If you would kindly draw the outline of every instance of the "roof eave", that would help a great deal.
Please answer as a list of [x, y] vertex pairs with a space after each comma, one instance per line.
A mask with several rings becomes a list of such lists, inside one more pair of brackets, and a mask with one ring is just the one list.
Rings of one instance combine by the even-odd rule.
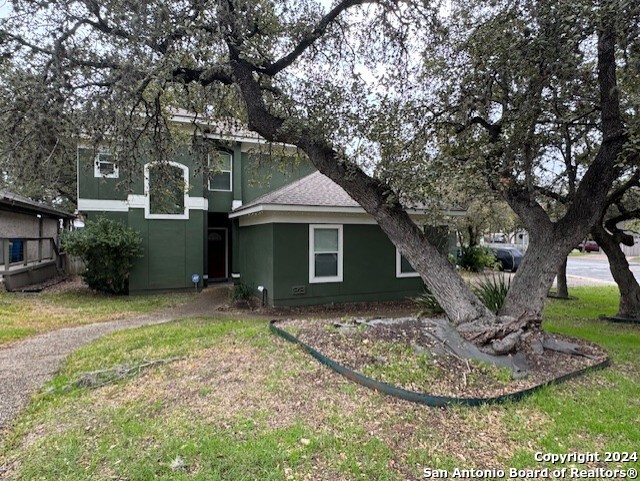
[[[256, 205], [242, 207], [230, 213], [228, 218], [238, 218], [246, 215], [257, 214], [264, 212], [285, 212], [326, 213], [351, 214], [368, 214], [365, 209], [359, 206], [331, 206], [309, 205], [287, 204], [258, 204]], [[452, 217], [464, 216], [465, 211], [451, 209], [442, 211], [441, 214]], [[414, 216], [427, 215], [428, 211], [425, 209], [407, 209], [407, 213]]]

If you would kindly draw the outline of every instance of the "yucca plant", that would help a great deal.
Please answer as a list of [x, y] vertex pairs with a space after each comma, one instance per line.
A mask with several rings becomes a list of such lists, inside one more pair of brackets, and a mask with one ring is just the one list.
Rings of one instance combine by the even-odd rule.
[[491, 278], [487, 277], [472, 288], [476, 295], [490, 311], [497, 314], [503, 305], [510, 286], [510, 278], [506, 276], [503, 275], [499, 276], [492, 276]]
[[430, 314], [440, 314], [444, 312], [444, 311], [433, 294], [425, 287], [424, 292], [418, 296], [412, 299], [421, 309], [417, 315]]

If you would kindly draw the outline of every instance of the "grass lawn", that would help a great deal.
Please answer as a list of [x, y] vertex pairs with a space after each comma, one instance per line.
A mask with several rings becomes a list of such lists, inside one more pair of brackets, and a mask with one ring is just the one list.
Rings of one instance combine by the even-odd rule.
[[25, 294], [0, 291], [0, 344], [21, 339], [31, 335], [66, 327], [120, 318], [131, 315], [145, 313], [182, 303], [189, 299], [190, 294], [179, 294], [140, 296], [112, 296], [93, 293], [86, 289], [79, 289], [56, 293]]
[[[269, 334], [264, 321], [187, 319], [164, 325], [117, 332], [72, 354], [57, 377], [33, 401], [0, 443], [0, 477], [18, 480], [46, 479], [57, 480], [255, 480], [390, 480], [423, 479], [423, 469], [452, 469], [565, 468], [640, 468], [638, 461], [553, 464], [534, 461], [535, 452], [562, 454], [577, 452], [638, 451], [640, 441], [640, 327], [594, 321], [596, 314], [615, 312], [617, 297], [615, 287], [572, 289], [573, 301], [551, 300], [544, 316], [547, 329], [592, 339], [610, 350], [613, 367], [539, 392], [518, 403], [477, 408], [458, 407], [434, 409], [388, 398], [352, 383], [318, 364], [297, 348]], [[175, 356], [179, 360], [142, 371], [141, 375], [96, 389], [69, 386], [84, 372]]]

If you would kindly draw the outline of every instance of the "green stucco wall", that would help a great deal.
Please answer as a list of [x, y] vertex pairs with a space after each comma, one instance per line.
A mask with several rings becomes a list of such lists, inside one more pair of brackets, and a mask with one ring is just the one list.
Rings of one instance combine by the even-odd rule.
[[[189, 167], [189, 196], [194, 197], [206, 197], [208, 201], [208, 212], [231, 213], [234, 199], [245, 204], [266, 193], [277, 189], [309, 174], [316, 169], [306, 160], [280, 160], [272, 158], [267, 155], [241, 151], [241, 144], [235, 143], [223, 149], [233, 154], [232, 183], [232, 191], [209, 191], [207, 183], [202, 174], [202, 167], [193, 160], [188, 145], [179, 147], [174, 161]], [[144, 164], [148, 163], [148, 159], [140, 159], [131, 175], [121, 166], [118, 178], [94, 178], [94, 163], [96, 151], [89, 147], [78, 147], [78, 178], [79, 198], [99, 200], [126, 200], [128, 194], [144, 195]], [[123, 181], [130, 178], [131, 182], [126, 185]]]
[[205, 212], [194, 210], [190, 211], [188, 220], [149, 220], [144, 218], [144, 211], [140, 209], [130, 209], [128, 220], [128, 225], [141, 233], [143, 240], [143, 257], [136, 262], [130, 277], [130, 293], [154, 290], [177, 289], [194, 287], [191, 281], [192, 274], [198, 274], [202, 279], [204, 266], [204, 246], [202, 240], [205, 227], [206, 217]]
[[[135, 262], [129, 284], [131, 293], [159, 290], [192, 288], [191, 274], [199, 274], [202, 278], [207, 266], [207, 212], [194, 209], [189, 209], [189, 219], [144, 219], [144, 209], [130, 206], [128, 212], [86, 212], [87, 219], [92, 220], [101, 215], [120, 221], [138, 231], [142, 237], [143, 256]], [[189, 197], [205, 197], [208, 201], [208, 212], [226, 214], [231, 211], [234, 201], [245, 204], [260, 196], [290, 183], [313, 172], [314, 168], [308, 161], [275, 159], [268, 155], [242, 151], [242, 145], [236, 142], [226, 144], [225, 149], [233, 153], [232, 192], [210, 191], [202, 173], [202, 167], [194, 161], [186, 144], [178, 148], [174, 161], [189, 167]], [[261, 226], [239, 229], [235, 220], [229, 226], [231, 259], [228, 273], [241, 273], [241, 279], [255, 286], [264, 285], [271, 300], [277, 287], [274, 283], [274, 240], [276, 231], [274, 226]], [[111, 200], [127, 200], [128, 194], [144, 195], [144, 165], [150, 161], [141, 158], [131, 174], [119, 165], [119, 177], [115, 179], [94, 177], [94, 163], [96, 152], [92, 147], [78, 147], [78, 181], [80, 199], [96, 201]], [[280, 287], [282, 297], [287, 288]], [[126, 179], [132, 179], [128, 185], [122, 182]], [[115, 204], [103, 203], [108, 207]]]
[[[350, 302], [399, 300], [419, 294], [424, 287], [420, 278], [396, 278], [395, 263], [395, 248], [377, 225], [344, 225], [343, 230], [343, 281], [335, 283], [309, 283], [309, 224], [278, 223], [240, 228], [241, 260], [241, 279], [248, 284], [265, 285], [271, 280], [265, 270], [272, 273], [272, 283], [269, 290], [269, 304], [287, 306]], [[293, 287], [303, 288], [305, 294], [293, 294]], [[273, 259], [268, 258], [270, 242], [273, 246]]]
[[[79, 198], [86, 199], [113, 200], [126, 200], [128, 194], [144, 195], [144, 165], [150, 161], [141, 158], [135, 167], [130, 183], [125, 185], [125, 179], [130, 178], [127, 170], [120, 166], [118, 178], [102, 178], [94, 176], [94, 161], [96, 152], [93, 148], [78, 147], [78, 182]], [[185, 145], [177, 149], [177, 156], [172, 160], [189, 167], [189, 195], [193, 197], [203, 197], [204, 187], [201, 171], [189, 154], [189, 147]]]
[[124, 178], [125, 172], [120, 169], [119, 178], [98, 178], [94, 177], [94, 160], [97, 153], [94, 149], [78, 147], [78, 188], [79, 198], [92, 199], [127, 200], [127, 192], [123, 189], [117, 188], [118, 183], [121, 178]]
[[139, 232], [142, 238], [142, 257], [136, 259], [129, 279], [129, 290], [132, 294], [150, 291], [194, 288], [191, 279], [192, 274], [198, 274], [203, 278], [204, 262], [204, 245], [203, 240], [206, 227], [206, 211], [190, 210], [189, 220], [152, 220], [144, 219], [144, 209], [131, 209], [127, 212], [90, 212], [87, 216], [87, 220], [95, 220], [99, 217], [104, 217], [121, 222]]
[[102, 217], [124, 223], [128, 225], [128, 212], [92, 212], [94, 211], [85, 213], [86, 220], [91, 221], [96, 221], [98, 218]]
[[[240, 228], [238, 241], [240, 254], [239, 253], [237, 268], [234, 265], [234, 271], [240, 272], [240, 277], [239, 281], [251, 286], [255, 289], [260, 285], [264, 286], [267, 290], [267, 297], [269, 304], [273, 304], [274, 282], [273, 276], [274, 254], [274, 224], [260, 225]], [[257, 291], [255, 295], [260, 295]]]
[[305, 176], [315, 171], [313, 166], [308, 160], [289, 160], [285, 161], [272, 158], [265, 154], [245, 153], [242, 154], [242, 174], [241, 178], [242, 200], [244, 205], [263, 195], [279, 188]]

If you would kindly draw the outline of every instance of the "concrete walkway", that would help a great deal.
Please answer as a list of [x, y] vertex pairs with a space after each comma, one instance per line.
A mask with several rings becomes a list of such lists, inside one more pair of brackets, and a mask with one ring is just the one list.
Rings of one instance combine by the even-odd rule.
[[142, 316], [61, 329], [36, 336], [0, 349], [0, 437], [4, 428], [19, 412], [27, 403], [32, 395], [55, 374], [66, 356], [81, 347], [103, 336], [116, 331], [143, 326], [169, 322], [175, 319], [186, 317], [211, 316], [216, 315], [216, 308], [228, 300], [228, 288], [220, 286], [206, 289], [193, 301], [183, 305]]

